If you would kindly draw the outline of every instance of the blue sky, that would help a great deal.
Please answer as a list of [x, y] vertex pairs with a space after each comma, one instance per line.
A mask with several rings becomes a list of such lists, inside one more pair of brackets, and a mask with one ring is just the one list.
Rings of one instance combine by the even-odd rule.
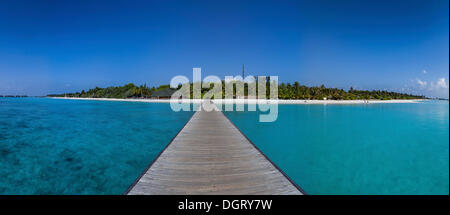
[[275, 1], [86, 1], [37, 1], [8, 0], [0, 2], [0, 94], [14, 94], [45, 95], [49, 93], [73, 92], [98, 86], [102, 87], [130, 83], [153, 85], [167, 84], [174, 75], [185, 75], [192, 79], [192, 67], [201, 67], [204, 75], [216, 75], [220, 77], [240, 74], [242, 64], [246, 64], [247, 74], [260, 75], [278, 75], [280, 81], [289, 82], [298, 81], [309, 86], [324, 84], [329, 87], [368, 89], [384, 89], [443, 97], [448, 97], [449, 73], [449, 0], [428, 1], [341, 0]]

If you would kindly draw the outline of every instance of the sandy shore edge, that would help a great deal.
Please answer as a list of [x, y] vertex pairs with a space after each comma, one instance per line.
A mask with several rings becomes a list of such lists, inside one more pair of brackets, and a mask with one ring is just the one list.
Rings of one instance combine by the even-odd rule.
[[[288, 104], [368, 104], [391, 103], [417, 103], [426, 100], [424, 99], [398, 100], [267, 100], [245, 99], [223, 99], [219, 100], [214, 100], [214, 103], [221, 103], [228, 104], [232, 103], [241, 104], [245, 103], [246, 104], [265, 104], [269, 103]], [[50, 97], [48, 98], [57, 99], [82, 100], [110, 101], [140, 102], [153, 103], [169, 103], [172, 101], [168, 99], [125, 99], [103, 98], [85, 98], [63, 97]], [[194, 99], [192, 100], [179, 100], [179, 102], [186, 103], [200, 103], [203, 101], [199, 99]]]

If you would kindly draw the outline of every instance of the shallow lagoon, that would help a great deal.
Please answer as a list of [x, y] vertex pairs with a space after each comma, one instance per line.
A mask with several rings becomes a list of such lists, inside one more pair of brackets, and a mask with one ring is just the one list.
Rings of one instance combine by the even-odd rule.
[[[272, 160], [309, 194], [448, 194], [449, 186], [449, 107], [448, 102], [424, 102], [415, 104], [305, 105], [279, 105], [278, 121], [271, 123], [258, 123], [259, 112], [224, 112], [228, 117]], [[147, 166], [178, 132], [191, 116], [193, 112], [173, 112], [167, 103], [152, 103], [42, 99], [34, 98], [0, 98], [0, 194], [122, 194]]]
[[122, 194], [177, 133], [191, 116], [193, 112], [173, 112], [168, 104], [129, 102], [88, 101], [39, 98], [0, 98], [0, 194]]
[[258, 123], [259, 112], [224, 112], [228, 117], [272, 160], [309, 194], [449, 194], [449, 102], [426, 101], [421, 103], [399, 104], [334, 105], [279, 105], [279, 113], [277, 121], [272, 123]]

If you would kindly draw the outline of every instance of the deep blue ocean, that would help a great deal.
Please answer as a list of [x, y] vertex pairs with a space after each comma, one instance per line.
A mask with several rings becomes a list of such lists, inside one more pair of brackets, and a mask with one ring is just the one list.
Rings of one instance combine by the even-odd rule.
[[[449, 102], [425, 102], [416, 104], [323, 105], [280, 105], [278, 119], [275, 123], [258, 123], [258, 112], [224, 112], [272, 161], [273, 161], [309, 194], [449, 194]], [[173, 112], [168, 104], [127, 102], [65, 100], [42, 98], [0, 98], [0, 194], [122, 194], [147, 166], [178, 132], [191, 116], [193, 112]]]
[[428, 101], [423, 103], [403, 104], [319, 105], [279, 105], [279, 113], [277, 121], [272, 123], [257, 123], [260, 112], [226, 112], [227, 116], [275, 163], [293, 180], [309, 194], [449, 194], [449, 103], [445, 101]]

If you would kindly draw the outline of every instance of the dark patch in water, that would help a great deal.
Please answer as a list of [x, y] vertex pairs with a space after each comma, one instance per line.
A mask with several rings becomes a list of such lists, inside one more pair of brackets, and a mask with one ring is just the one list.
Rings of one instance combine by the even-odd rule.
[[9, 153], [10, 155], [12, 151], [7, 149], [1, 148], [0, 151], [0, 157], [5, 157], [9, 155]]
[[18, 140], [15, 144], [16, 148], [22, 148], [30, 146], [30, 143], [26, 142], [27, 141]]
[[0, 141], [6, 140], [8, 138], [4, 137], [6, 136], [1, 133], [0, 134]]
[[75, 166], [71, 169], [78, 171], [82, 169], [82, 166]]
[[29, 128], [29, 126], [24, 122], [19, 122], [16, 124], [18, 128]]
[[75, 161], [75, 157], [73, 157], [77, 154], [73, 151], [68, 149], [64, 149], [63, 151], [59, 153], [60, 157], [59, 160], [65, 161], [66, 162], [71, 163]]

